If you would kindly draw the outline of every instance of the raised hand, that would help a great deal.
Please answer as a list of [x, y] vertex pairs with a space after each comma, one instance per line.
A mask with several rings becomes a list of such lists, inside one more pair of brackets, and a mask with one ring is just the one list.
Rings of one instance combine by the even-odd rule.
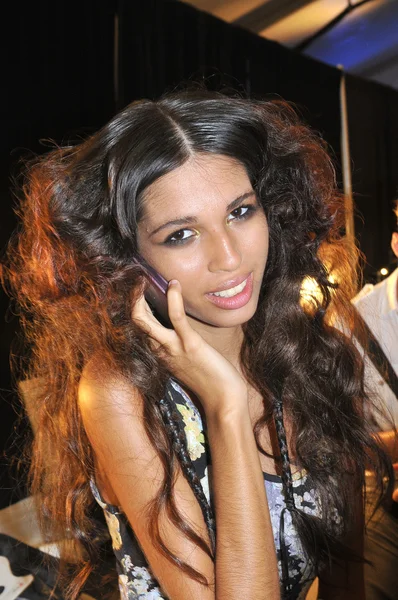
[[200, 399], [206, 414], [219, 411], [227, 412], [237, 409], [247, 409], [247, 390], [245, 382], [233, 365], [202, 338], [190, 325], [185, 312], [180, 284], [177, 280], [172, 280], [169, 284], [167, 295], [169, 317], [174, 329], [168, 329], [161, 325], [151, 311], [143, 295], [134, 306], [132, 317], [149, 335], [155, 348], [161, 346], [166, 353], [166, 359], [173, 375], [195, 393]]

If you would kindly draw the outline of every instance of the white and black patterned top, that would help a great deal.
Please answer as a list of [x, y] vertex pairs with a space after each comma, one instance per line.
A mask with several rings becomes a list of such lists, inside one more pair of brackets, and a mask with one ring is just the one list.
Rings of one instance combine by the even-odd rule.
[[[168, 599], [152, 574], [151, 569], [123, 512], [119, 507], [108, 504], [102, 499], [94, 481], [91, 481], [92, 492], [96, 500], [103, 509], [111, 537], [119, 578], [119, 587], [122, 600], [149, 600]], [[212, 504], [212, 494], [208, 476], [211, 468], [209, 450], [199, 411], [178, 383], [171, 379], [167, 387], [180, 415], [186, 436], [189, 454], [202, 485], [205, 496]], [[288, 567], [290, 587], [289, 600], [303, 600], [315, 577], [313, 567], [306, 558], [291, 519], [289, 511], [285, 511], [285, 543], [288, 553]], [[264, 479], [278, 559], [279, 574], [281, 578], [281, 561], [279, 536], [280, 516], [285, 504], [281, 479], [277, 476], [264, 473]], [[304, 472], [293, 474], [294, 495], [296, 507], [315, 516], [320, 512], [315, 499], [315, 493], [309, 484]]]

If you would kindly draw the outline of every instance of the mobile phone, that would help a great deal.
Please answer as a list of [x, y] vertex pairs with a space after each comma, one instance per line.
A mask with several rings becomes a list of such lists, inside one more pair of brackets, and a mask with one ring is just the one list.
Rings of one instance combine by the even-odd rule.
[[144, 272], [148, 281], [148, 284], [144, 292], [145, 298], [157, 317], [163, 325], [169, 328], [173, 328], [168, 314], [167, 295], [168, 283], [166, 279], [152, 267], [147, 262], [141, 255], [138, 255], [133, 258], [133, 262], [140, 266]]

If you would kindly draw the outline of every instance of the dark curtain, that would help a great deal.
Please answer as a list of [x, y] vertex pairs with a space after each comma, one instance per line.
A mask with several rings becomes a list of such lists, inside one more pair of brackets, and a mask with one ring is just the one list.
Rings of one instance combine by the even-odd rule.
[[[23, 162], [49, 149], [49, 142], [41, 142], [42, 139], [51, 139], [60, 144], [99, 128], [114, 113], [113, 65], [114, 6], [112, 2], [94, 0], [59, 2], [42, 0], [28, 3], [8, 2], [2, 21], [3, 29], [7, 29], [9, 45], [4, 66], [7, 70], [3, 91], [7, 104], [1, 115], [0, 195], [1, 199], [0, 246], [3, 252], [15, 223], [13, 208], [14, 201], [12, 179], [19, 177]], [[27, 420], [19, 422], [17, 415], [20, 410], [10, 377], [9, 358], [11, 342], [18, 347], [15, 335], [18, 331], [18, 320], [10, 314], [5, 318], [9, 300], [1, 289], [0, 296], [1, 330], [0, 343], [0, 399], [2, 407], [0, 425], [0, 508], [24, 496], [23, 477], [16, 472], [16, 465], [28, 426]]]
[[394, 199], [398, 199], [398, 92], [385, 86], [346, 75], [347, 103], [354, 197], [357, 212], [355, 222], [356, 233], [367, 261], [364, 273], [366, 280], [375, 281], [379, 278], [377, 272], [381, 267], [395, 268], [396, 260], [390, 248], [391, 233], [396, 227], [396, 219], [392, 211]]
[[255, 97], [278, 96], [295, 103], [303, 118], [312, 126], [320, 131], [330, 145], [339, 164], [340, 134], [339, 89], [340, 71], [286, 49], [280, 45], [262, 38], [182, 3], [171, 0], [148, 0], [144, 3], [136, 3], [131, 0], [120, 0], [119, 5], [120, 43], [120, 88], [119, 105], [123, 106], [139, 97], [156, 98], [166, 90], [172, 90], [183, 82], [205, 78], [208, 86], [216, 88], [233, 88]]
[[340, 110], [339, 89], [341, 76], [340, 71], [293, 51], [287, 49], [278, 44], [245, 32], [249, 71], [248, 79], [251, 95], [256, 97], [273, 96], [279, 96], [293, 103], [304, 120], [322, 134], [323, 138], [327, 141], [336, 166], [340, 169]]

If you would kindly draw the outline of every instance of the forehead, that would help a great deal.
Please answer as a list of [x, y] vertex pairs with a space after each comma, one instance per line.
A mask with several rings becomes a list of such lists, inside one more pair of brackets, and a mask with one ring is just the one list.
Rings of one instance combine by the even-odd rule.
[[223, 207], [229, 203], [235, 198], [251, 189], [251, 184], [245, 168], [242, 164], [231, 158], [219, 155], [206, 154], [192, 158], [176, 169], [158, 179], [145, 191], [143, 201], [143, 219], [148, 220], [159, 220], [159, 217], [166, 218], [170, 216], [174, 218], [185, 214], [196, 215], [208, 208], [213, 209], [219, 206]]

